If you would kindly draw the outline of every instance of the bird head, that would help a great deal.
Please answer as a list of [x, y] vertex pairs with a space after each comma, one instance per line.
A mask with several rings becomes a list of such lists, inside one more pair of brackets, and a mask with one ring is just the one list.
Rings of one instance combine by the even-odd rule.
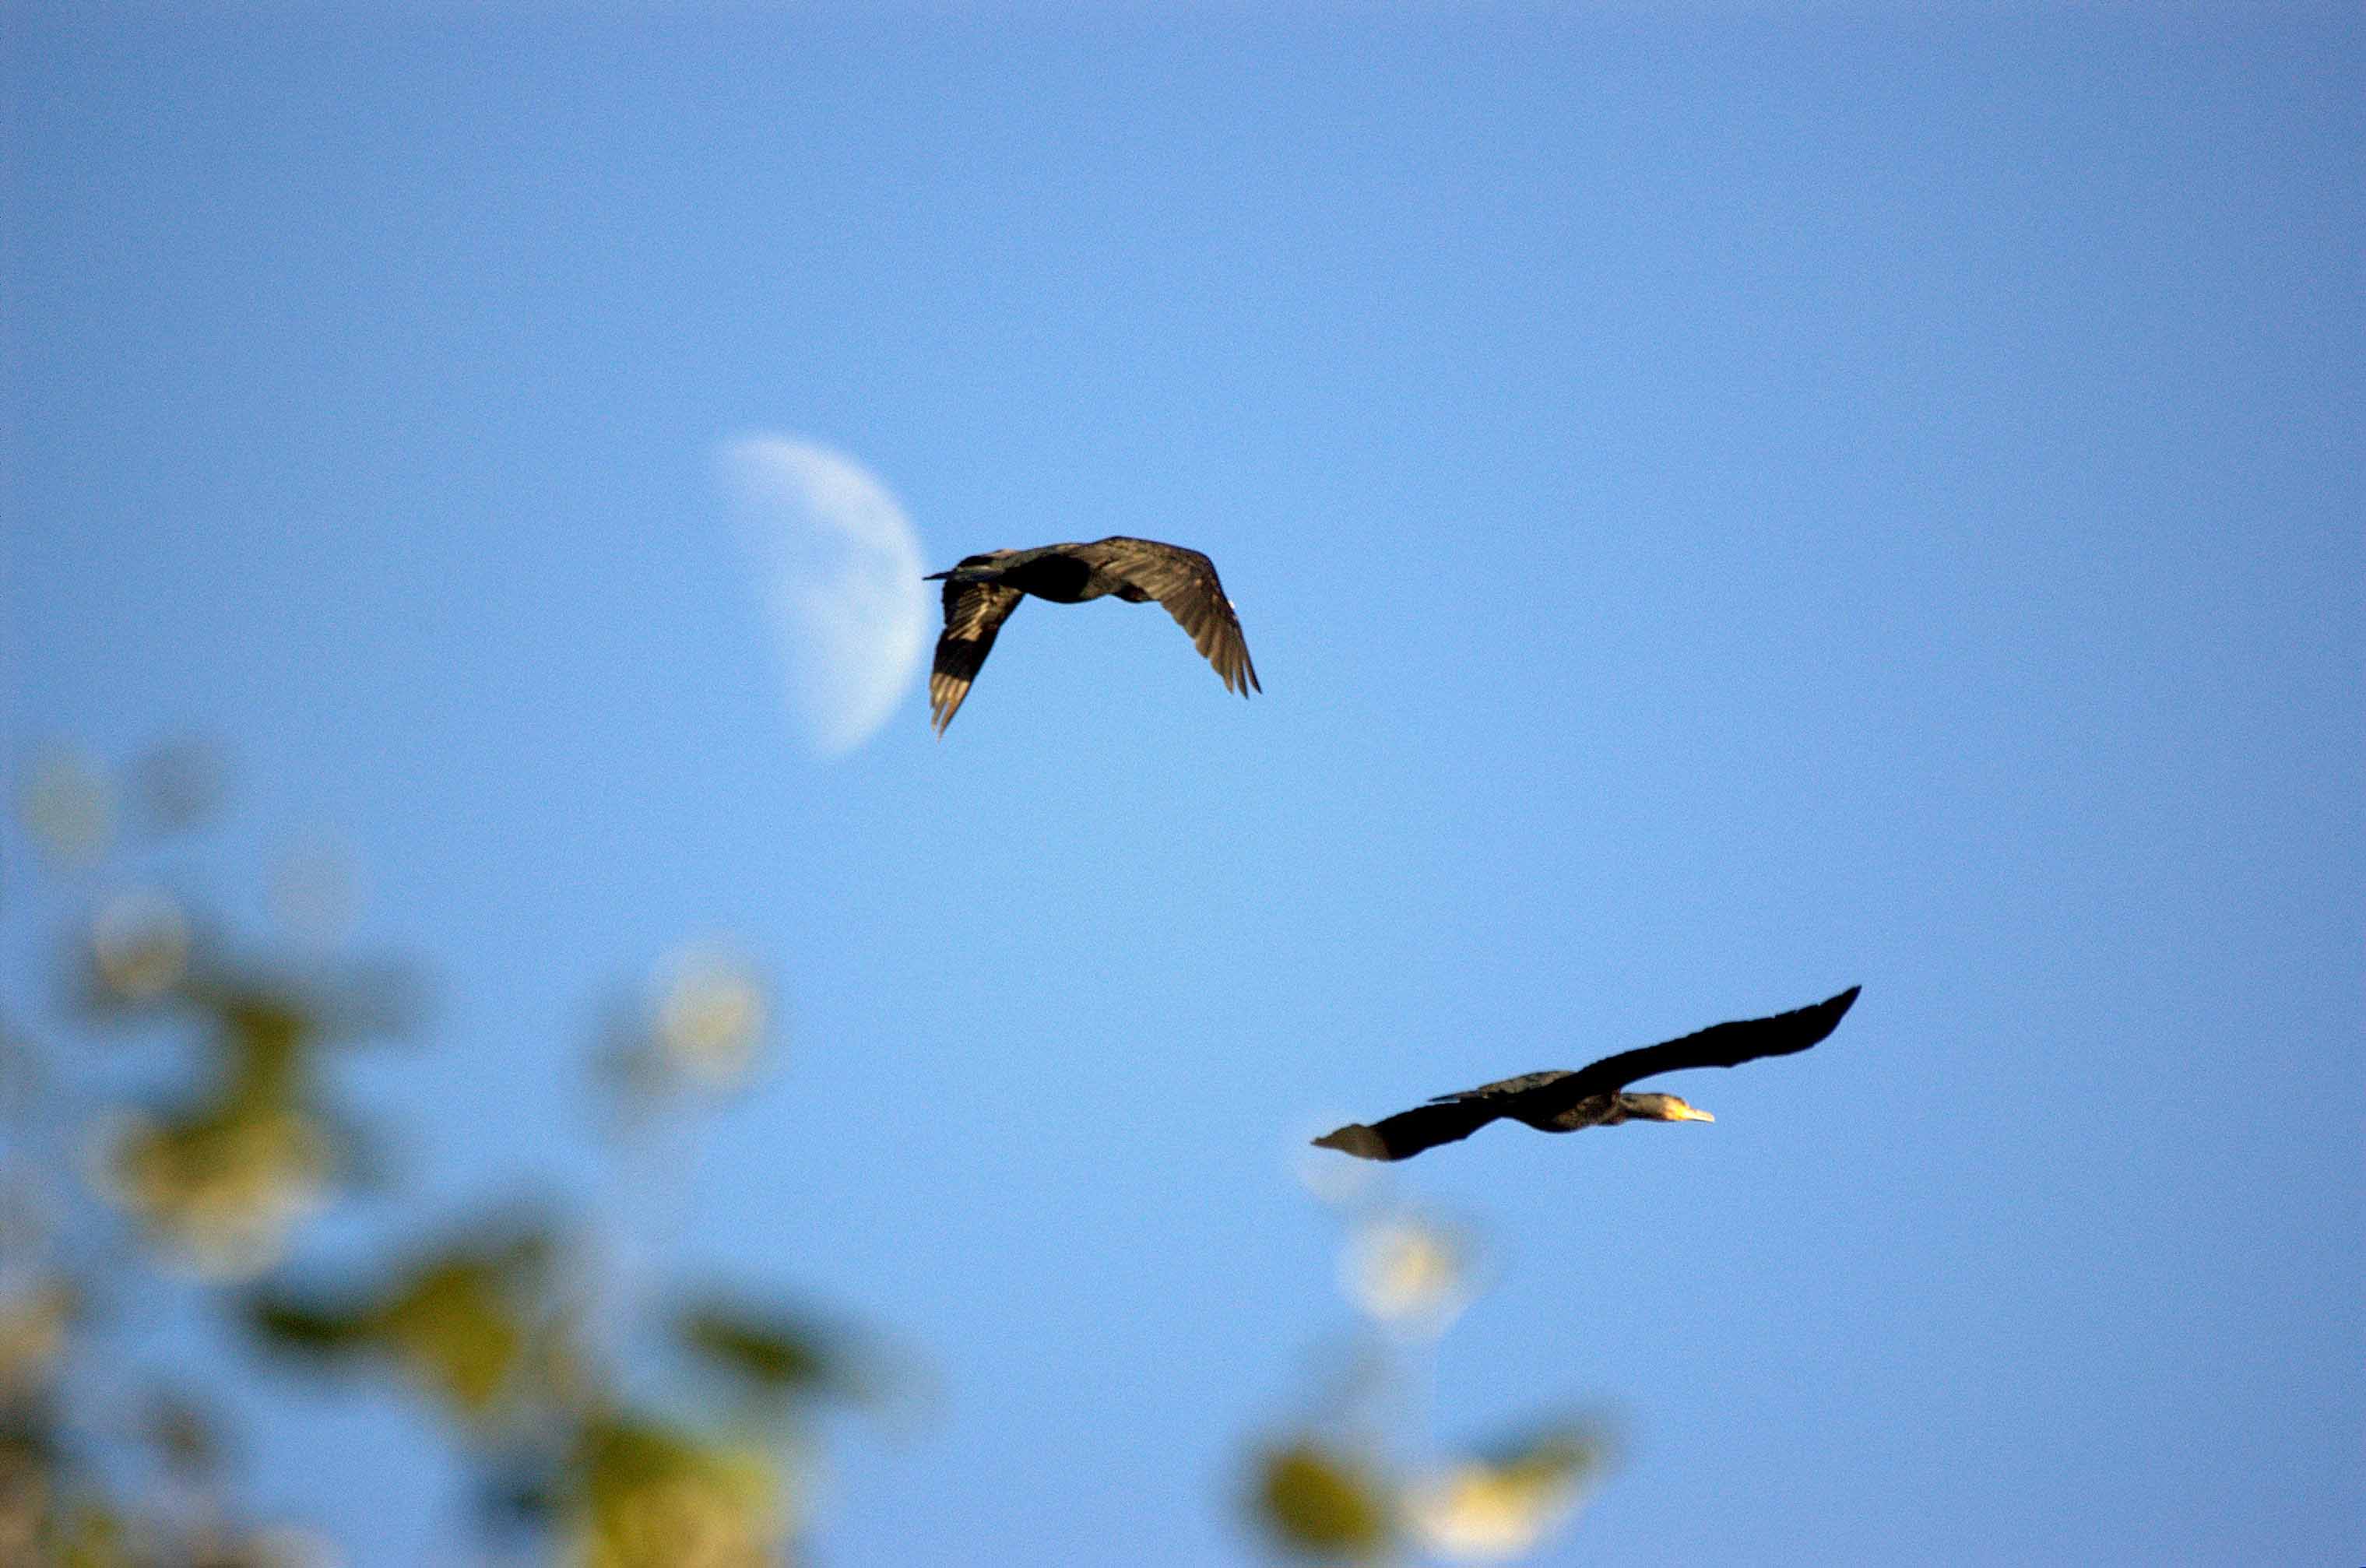
[[1673, 1122], [1696, 1121], [1713, 1122], [1715, 1117], [1706, 1111], [1695, 1107], [1677, 1096], [1661, 1093], [1623, 1094], [1619, 1097], [1621, 1107], [1628, 1118]]

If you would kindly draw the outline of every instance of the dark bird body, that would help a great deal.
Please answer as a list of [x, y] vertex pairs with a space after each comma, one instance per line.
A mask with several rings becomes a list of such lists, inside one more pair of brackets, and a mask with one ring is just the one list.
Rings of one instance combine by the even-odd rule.
[[1189, 634], [1231, 692], [1261, 691], [1234, 607], [1227, 600], [1210, 558], [1197, 551], [1155, 541], [1118, 536], [1089, 543], [1062, 543], [1021, 550], [997, 550], [965, 558], [952, 570], [929, 575], [943, 581], [944, 627], [935, 651], [930, 687], [933, 728], [941, 736], [961, 705], [1004, 623], [1027, 594], [1065, 604], [1112, 595], [1130, 603], [1159, 602]]
[[1547, 1133], [1563, 1133], [1632, 1120], [1714, 1121], [1713, 1117], [1673, 1095], [1623, 1092], [1627, 1085], [1651, 1076], [1691, 1067], [1734, 1066], [1753, 1059], [1804, 1051], [1830, 1035], [1860, 992], [1854, 987], [1821, 1003], [1766, 1018], [1722, 1023], [1681, 1038], [1606, 1057], [1581, 1069], [1536, 1072], [1461, 1091], [1370, 1125], [1353, 1123], [1313, 1141], [1367, 1159], [1397, 1160], [1467, 1136], [1492, 1121], [1505, 1117]]

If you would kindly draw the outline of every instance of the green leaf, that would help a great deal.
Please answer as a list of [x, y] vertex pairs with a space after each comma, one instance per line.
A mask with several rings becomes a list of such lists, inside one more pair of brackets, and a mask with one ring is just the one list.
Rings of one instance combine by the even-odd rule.
[[1312, 1440], [1303, 1439], [1264, 1453], [1258, 1460], [1253, 1509], [1260, 1523], [1279, 1544], [1301, 1555], [1346, 1562], [1369, 1562], [1387, 1551], [1394, 1538], [1393, 1507], [1388, 1483], [1360, 1458], [1326, 1449]]
[[265, 1294], [250, 1300], [246, 1307], [246, 1323], [275, 1349], [323, 1361], [344, 1358], [372, 1348], [377, 1342], [375, 1319], [366, 1312], [343, 1311], [308, 1303], [290, 1297]]
[[789, 1317], [709, 1300], [686, 1309], [678, 1319], [677, 1334], [686, 1348], [764, 1394], [848, 1390], [852, 1382], [838, 1348], [822, 1331]]
[[706, 1440], [670, 1425], [618, 1414], [586, 1423], [572, 1470], [578, 1490], [570, 1521], [577, 1547], [570, 1558], [587, 1568], [673, 1568], [695, 1542], [697, 1562], [731, 1565], [770, 1563], [788, 1519], [783, 1473], [776, 1461], [758, 1448]]

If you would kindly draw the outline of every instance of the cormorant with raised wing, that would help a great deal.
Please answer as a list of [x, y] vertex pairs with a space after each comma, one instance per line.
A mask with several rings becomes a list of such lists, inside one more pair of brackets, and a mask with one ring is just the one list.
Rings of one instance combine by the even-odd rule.
[[936, 648], [930, 683], [932, 727], [941, 737], [966, 696], [1002, 626], [1025, 594], [1069, 604], [1112, 594], [1132, 604], [1155, 600], [1166, 608], [1222, 679], [1227, 691], [1261, 691], [1234, 607], [1225, 595], [1210, 558], [1197, 551], [1152, 540], [1118, 536], [1089, 543], [1062, 543], [1021, 550], [996, 550], [965, 558], [953, 569], [927, 578], [943, 581], [944, 629]]
[[1398, 1160], [1464, 1137], [1500, 1117], [1512, 1119], [1544, 1132], [1561, 1133], [1635, 1120], [1713, 1122], [1714, 1117], [1672, 1094], [1623, 1092], [1627, 1085], [1643, 1078], [1684, 1068], [1736, 1066], [1758, 1058], [1802, 1052], [1830, 1036], [1860, 992], [1853, 987], [1820, 1003], [1766, 1018], [1722, 1023], [1674, 1040], [1611, 1055], [1581, 1069], [1538, 1072], [1458, 1092], [1373, 1124], [1352, 1123], [1312, 1141], [1366, 1159]]

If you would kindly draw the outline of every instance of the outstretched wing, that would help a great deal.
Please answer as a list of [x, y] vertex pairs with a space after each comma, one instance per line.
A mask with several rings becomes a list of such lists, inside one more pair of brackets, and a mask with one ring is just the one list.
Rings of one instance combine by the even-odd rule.
[[1549, 1070], [1531, 1073], [1494, 1082], [1473, 1089], [1435, 1097], [1432, 1103], [1504, 1099], [1521, 1095], [1576, 1077], [1571, 1070]]
[[[993, 645], [999, 629], [1025, 595], [1020, 590], [992, 582], [961, 582], [947, 581], [942, 592], [944, 628], [936, 646], [929, 686], [933, 730], [941, 737], [959, 709]], [[965, 558], [959, 565], [982, 564], [992, 558], [975, 555]]]
[[1752, 1060], [1803, 1051], [1829, 1037], [1858, 996], [1860, 987], [1853, 987], [1820, 1003], [1762, 1019], [1725, 1022], [1672, 1041], [1616, 1055], [1565, 1076], [1556, 1087], [1556, 1098], [1566, 1098], [1572, 1103], [1592, 1095], [1615, 1092], [1638, 1080], [1675, 1070], [1708, 1066], [1731, 1067]]
[[1517, 1112], [1566, 1110], [1591, 1097], [1614, 1093], [1628, 1084], [1663, 1072], [1699, 1066], [1733, 1066], [1756, 1058], [1802, 1052], [1829, 1036], [1856, 998], [1859, 987], [1853, 987], [1821, 1003], [1771, 1017], [1720, 1024], [1679, 1039], [1617, 1055], [1575, 1071], [1550, 1070], [1527, 1074], [1441, 1097], [1425, 1105], [1371, 1124], [1354, 1123], [1313, 1140], [1314, 1144], [1373, 1160], [1399, 1160], [1440, 1144], [1462, 1139], [1493, 1120]]
[[1436, 1145], [1462, 1139], [1504, 1113], [1502, 1108], [1479, 1100], [1459, 1100], [1425, 1105], [1386, 1118], [1375, 1124], [1352, 1123], [1312, 1141], [1315, 1145], [1337, 1149], [1361, 1158], [1392, 1161], [1404, 1159]]
[[1231, 691], [1237, 690], [1245, 698], [1253, 690], [1261, 691], [1234, 608], [1224, 593], [1211, 560], [1200, 552], [1161, 542], [1119, 536], [1076, 547], [1076, 554], [1162, 604], [1189, 635]]

